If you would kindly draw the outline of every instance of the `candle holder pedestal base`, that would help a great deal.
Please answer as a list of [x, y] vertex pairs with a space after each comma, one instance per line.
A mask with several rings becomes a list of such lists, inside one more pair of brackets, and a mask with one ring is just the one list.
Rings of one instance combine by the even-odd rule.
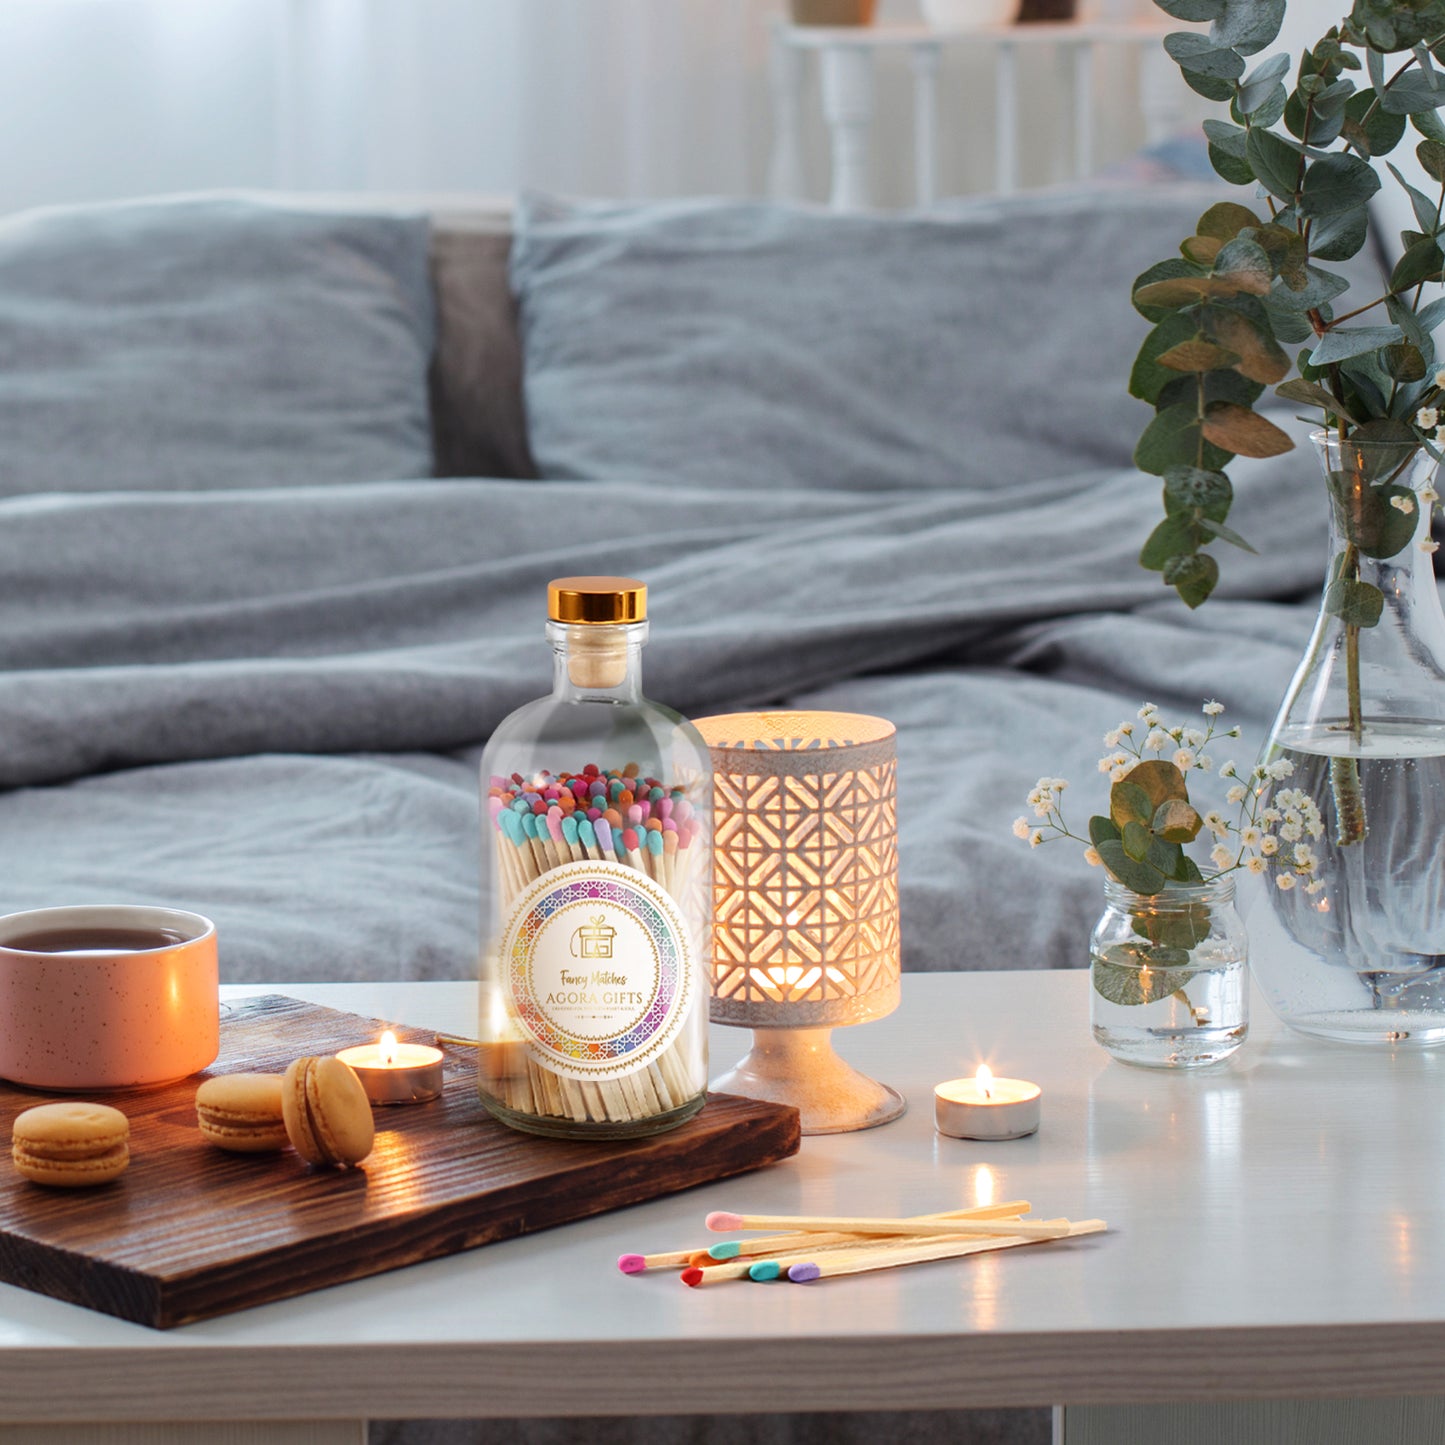
[[888, 1123], [904, 1114], [908, 1102], [899, 1092], [855, 1070], [836, 1054], [831, 1043], [832, 1027], [754, 1029], [752, 1049], [733, 1069], [710, 1083], [712, 1090], [789, 1105], [799, 1109], [804, 1136], [855, 1131]]

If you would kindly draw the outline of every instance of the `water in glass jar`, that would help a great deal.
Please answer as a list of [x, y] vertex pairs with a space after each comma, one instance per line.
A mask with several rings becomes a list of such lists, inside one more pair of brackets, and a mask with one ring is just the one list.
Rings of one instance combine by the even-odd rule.
[[1260, 879], [1247, 901], [1252, 969], [1271, 1006], [1291, 1027], [1320, 1037], [1411, 1046], [1445, 1043], [1445, 745], [1445, 732], [1438, 724], [1402, 722], [1370, 723], [1357, 743], [1343, 724], [1288, 726], [1277, 736], [1278, 754], [1292, 761], [1294, 771], [1272, 789], [1299, 788], [1314, 797], [1326, 828], [1319, 840], [1309, 840], [1320, 863], [1316, 875], [1325, 887], [1312, 894], [1300, 887], [1281, 892], [1270, 877]]
[[1116, 946], [1091, 954], [1093, 1036], [1111, 1055], [1125, 1063], [1160, 1068], [1203, 1066], [1221, 1061], [1239, 1047], [1247, 1032], [1246, 968], [1242, 955], [1206, 942], [1188, 956], [1187, 963], [1165, 969], [1142, 966], [1125, 958]]

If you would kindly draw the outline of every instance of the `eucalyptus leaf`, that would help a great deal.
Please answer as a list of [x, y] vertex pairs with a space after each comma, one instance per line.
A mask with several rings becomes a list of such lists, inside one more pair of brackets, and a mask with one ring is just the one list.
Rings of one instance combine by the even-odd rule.
[[1254, 54], [1271, 44], [1278, 35], [1286, 12], [1285, 0], [1227, 0], [1225, 14], [1211, 25], [1210, 38], [1217, 46], [1229, 48], [1243, 55]]
[[1240, 234], [1225, 244], [1215, 259], [1212, 280], [1226, 282], [1238, 291], [1251, 295], [1263, 296], [1269, 293], [1273, 284], [1274, 274], [1268, 254], [1259, 243]]
[[[1134, 451], [1134, 463], [1141, 471], [1160, 476], [1171, 467], [1197, 464], [1201, 439], [1212, 440], [1202, 430], [1196, 409], [1186, 404], [1175, 404], [1159, 412], [1146, 428]], [[1218, 465], [1218, 457], [1212, 454], [1205, 457], [1206, 465]], [[1222, 450], [1227, 444], [1217, 443]]]
[[1134, 306], [1139, 313], [1152, 322], [1158, 322], [1168, 315], [1171, 308], [1140, 304], [1138, 297], [1140, 291], [1154, 282], [1188, 276], [1202, 275], [1200, 269], [1180, 257], [1174, 257], [1155, 264], [1135, 279], [1131, 291]]
[[1172, 32], [1164, 37], [1163, 48], [1187, 75], [1194, 74], [1230, 81], [1238, 80], [1245, 72], [1245, 63], [1242, 55], [1227, 45], [1221, 46], [1212, 39], [1196, 32]]
[[1227, 516], [1233, 500], [1233, 487], [1225, 473], [1186, 466], [1172, 468], [1163, 475], [1166, 512], [1173, 514], [1183, 510], [1219, 524]]
[[1110, 840], [1117, 840], [1120, 836], [1120, 830], [1109, 818], [1094, 814], [1089, 820], [1088, 831], [1091, 843], [1096, 846], [1102, 842]]
[[1311, 353], [1310, 361], [1313, 366], [1320, 367], [1381, 349], [1403, 340], [1403, 333], [1400, 327], [1394, 324], [1387, 326], [1357, 327], [1336, 327], [1325, 334]]
[[1121, 833], [1121, 840], [1124, 851], [1131, 860], [1141, 863], [1147, 861], [1153, 839], [1149, 827], [1139, 822], [1131, 820], [1123, 825]]
[[[1155, 402], [1156, 408], [1164, 409], [1176, 405], [1189, 405], [1197, 415], [1202, 390], [1204, 407], [1219, 401], [1230, 401], [1242, 406], [1253, 406], [1265, 390], [1264, 385], [1249, 380], [1233, 369], [1201, 373], [1176, 375], [1172, 381], [1161, 389]], [[1189, 458], [1190, 464], [1201, 464], [1207, 469], [1220, 469], [1228, 463], [1228, 454], [1219, 452], [1212, 444], [1206, 443], [1201, 457]]]
[[1105, 839], [1095, 847], [1105, 868], [1118, 881], [1133, 892], [1143, 895], [1153, 895], [1163, 890], [1167, 882], [1165, 875], [1150, 864], [1136, 861], [1128, 856], [1121, 841]]
[[1162, 571], [1173, 556], [1194, 553], [1202, 539], [1190, 514], [1170, 514], [1156, 525], [1140, 551], [1139, 562], [1146, 570]]
[[1236, 369], [1251, 380], [1267, 384], [1278, 382], [1288, 374], [1290, 363], [1287, 355], [1265, 328], [1257, 325], [1236, 310], [1212, 307], [1207, 314], [1207, 324], [1214, 339], [1221, 347], [1237, 356]]
[[1207, 266], [1211, 265], [1224, 243], [1216, 238], [1196, 235], [1188, 238], [1181, 243], [1180, 250], [1186, 259], [1197, 264]]
[[1179, 377], [1177, 373], [1161, 365], [1158, 360], [1164, 354], [1196, 337], [1198, 333], [1197, 324], [1189, 314], [1170, 312], [1146, 337], [1135, 360], [1129, 379], [1129, 393], [1139, 399], [1156, 405], [1162, 388]]
[[1091, 980], [1096, 991], [1109, 1002], [1124, 1007], [1141, 1006], [1167, 998], [1183, 989], [1199, 970], [1185, 967], [1142, 966], [1114, 960], [1106, 955], [1094, 955], [1091, 968]]
[[1232, 368], [1241, 360], [1235, 353], [1204, 339], [1192, 339], [1174, 347], [1160, 355], [1158, 362], [1161, 367], [1181, 372], [1193, 373]]
[[1334, 396], [1317, 383], [1295, 378], [1284, 382], [1275, 388], [1276, 395], [1286, 399], [1322, 407], [1329, 414], [1338, 416], [1342, 415], [1351, 422], [1357, 421]]
[[1270, 298], [1274, 305], [1293, 310], [1305, 311], [1318, 309], [1348, 291], [1350, 282], [1344, 277], [1314, 266], [1307, 266], [1304, 286], [1298, 290], [1275, 286]]
[[1417, 222], [1424, 233], [1433, 234], [1440, 222], [1439, 208], [1433, 200], [1407, 181], [1393, 162], [1386, 162], [1387, 167], [1396, 180], [1406, 192], [1410, 200]]
[[1386, 348], [1384, 354], [1386, 371], [1395, 382], [1408, 383], [1422, 380], [1426, 373], [1426, 363], [1423, 355], [1418, 348], [1407, 342], [1403, 342], [1398, 345]]
[[1445, 144], [1435, 140], [1425, 139], [1416, 146], [1416, 154], [1421, 165], [1430, 176], [1438, 182], [1445, 182]]
[[1332, 583], [1326, 592], [1323, 605], [1327, 613], [1338, 617], [1348, 625], [1366, 628], [1376, 626], [1383, 611], [1383, 595], [1378, 587], [1352, 579], [1346, 578]]
[[1391, 274], [1389, 285], [1391, 291], [1397, 293], [1408, 291], [1425, 282], [1439, 282], [1442, 278], [1442, 271], [1445, 267], [1445, 257], [1437, 240], [1432, 236], [1426, 236], [1412, 244], [1401, 257]]
[[1417, 70], [1401, 75], [1380, 97], [1381, 108], [1390, 113], [1412, 115], [1418, 112], [1435, 110], [1445, 103], [1445, 83], [1438, 73], [1428, 76]]
[[1204, 552], [1191, 555], [1171, 558], [1163, 569], [1163, 581], [1174, 588], [1183, 602], [1192, 609], [1201, 605], [1213, 591], [1218, 582], [1219, 570], [1217, 561]]
[[1287, 433], [1253, 410], [1230, 403], [1218, 403], [1209, 408], [1201, 425], [1203, 436], [1218, 446], [1240, 455], [1255, 458], [1265, 458], [1285, 453], [1293, 448], [1293, 442]]
[[1445, 297], [1432, 301], [1415, 313], [1418, 324], [1428, 333], [1433, 332], [1445, 318]]
[[1315, 219], [1311, 229], [1310, 248], [1313, 259], [1328, 261], [1343, 261], [1357, 255], [1365, 245], [1368, 237], [1368, 211], [1364, 206], [1354, 211]]
[[[1265, 224], [1255, 213], [1245, 206], [1225, 200], [1210, 207], [1199, 219], [1195, 228], [1197, 235], [1217, 239], [1222, 243], [1231, 240], [1245, 228], [1260, 228]], [[1242, 155], [1243, 145], [1243, 132], [1240, 132], [1240, 149]]]
[[1152, 831], [1167, 842], [1180, 845], [1193, 841], [1202, 828], [1202, 817], [1188, 801], [1171, 799], [1159, 804], [1150, 826]]
[[1237, 92], [1236, 104], [1240, 112], [1251, 116], [1279, 87], [1280, 79], [1288, 73], [1290, 66], [1290, 57], [1286, 54], [1277, 54], [1262, 63], [1244, 77]]
[[1258, 555], [1257, 550], [1237, 532], [1221, 523], [1208, 518], [1201, 518], [1198, 523], [1201, 528], [1212, 535], [1253, 555]]
[[1303, 163], [1303, 155], [1269, 130], [1249, 130], [1245, 143], [1245, 157], [1257, 178], [1271, 194], [1288, 202], [1293, 202]]
[[1226, 9], [1226, 0], [1154, 0], [1157, 7], [1172, 18], [1188, 23], [1213, 21], [1222, 17]]
[[1309, 218], [1347, 213], [1368, 202], [1369, 198], [1380, 189], [1379, 177], [1367, 162], [1345, 154], [1328, 154], [1306, 168], [1299, 206], [1301, 214]]

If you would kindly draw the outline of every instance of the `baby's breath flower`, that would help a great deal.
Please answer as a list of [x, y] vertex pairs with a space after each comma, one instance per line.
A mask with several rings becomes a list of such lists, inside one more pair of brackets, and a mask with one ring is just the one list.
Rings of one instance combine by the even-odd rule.
[[1440, 368], [1434, 373], [1433, 380], [1433, 384], [1438, 388], [1445, 389], [1445, 368]]
[[1265, 772], [1271, 779], [1280, 780], [1293, 774], [1294, 766], [1290, 759], [1281, 757], [1275, 760], [1266, 767]]
[[1203, 753], [1196, 755], [1195, 766], [1199, 770], [1207, 772], [1212, 770], [1213, 764], [1212, 756]]
[[1439, 415], [1437, 409], [1433, 407], [1425, 407], [1418, 410], [1415, 418], [1417, 426], [1425, 430], [1435, 429], [1439, 421]]
[[1224, 733], [1225, 737], [1237, 739], [1241, 736], [1241, 729], [1237, 726], [1233, 726]]
[[1021, 839], [1027, 839], [1031, 831], [1031, 826], [1027, 817], [1021, 816], [1013, 821], [1012, 828], [1013, 835]]
[[1292, 843], [1299, 841], [1303, 835], [1303, 829], [1300, 823], [1287, 821], [1279, 827], [1279, 836], [1282, 841]]
[[1255, 855], [1247, 860], [1244, 865], [1248, 872], [1256, 875], [1264, 873], [1267, 867], [1266, 859]]
[[1418, 543], [1419, 549], [1426, 553], [1432, 554], [1439, 549], [1439, 543], [1431, 538], [1424, 538]]
[[1259, 843], [1259, 852], [1266, 857], [1273, 856], [1278, 852], [1280, 841], [1275, 835], [1266, 834], [1261, 837]]
[[1275, 826], [1281, 822], [1282, 816], [1278, 809], [1271, 806], [1262, 810], [1259, 815], [1259, 820], [1267, 826]]
[[1137, 715], [1140, 721], [1151, 722], [1153, 718], [1158, 712], [1158, 706], [1152, 703], [1146, 702], [1141, 705]]
[[1220, 842], [1211, 850], [1210, 857], [1214, 865], [1221, 870], [1230, 867], [1234, 861], [1234, 857], [1230, 848]]
[[1202, 711], [1205, 715], [1212, 717], [1222, 714], [1225, 710], [1223, 704], [1212, 699], [1207, 701], [1203, 704]]
[[1118, 747], [1120, 740], [1121, 734], [1120, 730], [1116, 729], [1105, 734], [1103, 738], [1103, 743], [1105, 747], [1113, 749]]
[[1419, 498], [1423, 506], [1432, 506], [1439, 501], [1439, 495], [1433, 486], [1426, 486], [1419, 491]]
[[1090, 866], [1102, 866], [1102, 860], [1095, 847], [1090, 846], [1084, 850], [1084, 860]]
[[1145, 738], [1144, 747], [1150, 751], [1159, 752], [1170, 742], [1169, 734], [1161, 728], [1153, 727]]
[[1434, 439], [1437, 444], [1445, 444], [1445, 426], [1435, 428]]
[[1305, 892], [1312, 895], [1322, 891], [1326, 885], [1324, 879], [1316, 879], [1305, 885]]
[[1239, 830], [1240, 841], [1246, 848], [1259, 848], [1263, 835], [1260, 829], [1256, 825], [1248, 824]]
[[1203, 817], [1203, 825], [1217, 837], [1224, 837], [1228, 831], [1228, 825], [1218, 812], [1212, 810]]
[[1222, 764], [1220, 770], [1220, 777], [1233, 777], [1237, 776], [1236, 763], [1232, 760]]
[[1131, 736], [1134, 730], [1134, 724], [1130, 721], [1125, 721], [1120, 724], [1118, 731], [1122, 736]]
[[1290, 891], [1295, 887], [1296, 883], [1294, 875], [1287, 873], [1280, 873], [1275, 879], [1276, 886], [1282, 891]]
[[1237, 805], [1243, 802], [1248, 795], [1248, 790], [1242, 785], [1237, 784], [1229, 789], [1226, 795], [1226, 801], [1232, 805]]
[[1181, 771], [1186, 771], [1193, 766], [1195, 759], [1195, 753], [1187, 748], [1180, 748], [1173, 755], [1172, 761]]
[[1067, 780], [1059, 777], [1055, 777], [1049, 780], [1052, 791], [1056, 793], [1060, 793], [1068, 788], [1069, 784]]
[[1113, 769], [1109, 775], [1111, 783], [1118, 783], [1123, 781], [1128, 775], [1131, 770], [1128, 766], [1120, 766]]
[[1404, 495], [1396, 495], [1389, 500], [1392, 507], [1406, 515], [1412, 514], [1415, 510], [1415, 501], [1413, 497]]
[[1182, 740], [1187, 747], [1197, 748], [1204, 743], [1206, 735], [1202, 730], [1189, 728], [1183, 730]]
[[1044, 840], [1042, 831], [1035, 829], [1029, 834], [1028, 841], [1030, 847], [1035, 848], [1041, 845]]
[[1309, 872], [1316, 864], [1318, 859], [1308, 844], [1301, 842], [1294, 848], [1294, 862], [1296, 867]]

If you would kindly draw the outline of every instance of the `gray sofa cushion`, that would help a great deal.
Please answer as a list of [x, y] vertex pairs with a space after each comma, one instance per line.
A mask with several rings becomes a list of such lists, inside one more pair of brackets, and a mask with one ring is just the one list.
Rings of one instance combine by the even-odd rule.
[[1098, 190], [960, 202], [929, 213], [848, 216], [754, 203], [698, 201], [630, 206], [527, 198], [519, 212], [511, 275], [519, 302], [525, 361], [525, 396], [533, 453], [543, 477], [674, 480], [725, 487], [996, 487], [1017, 480], [1126, 464], [1151, 412], [1127, 394], [1128, 369], [1148, 327], [1129, 305], [1130, 282], [1151, 261], [1169, 256], [1220, 192], [1210, 185]]
[[418, 217], [310, 212], [232, 198], [192, 198], [34, 212], [0, 225], [0, 496], [32, 492], [232, 488], [427, 476], [433, 469], [426, 380], [435, 330], [428, 270], [428, 221]]

